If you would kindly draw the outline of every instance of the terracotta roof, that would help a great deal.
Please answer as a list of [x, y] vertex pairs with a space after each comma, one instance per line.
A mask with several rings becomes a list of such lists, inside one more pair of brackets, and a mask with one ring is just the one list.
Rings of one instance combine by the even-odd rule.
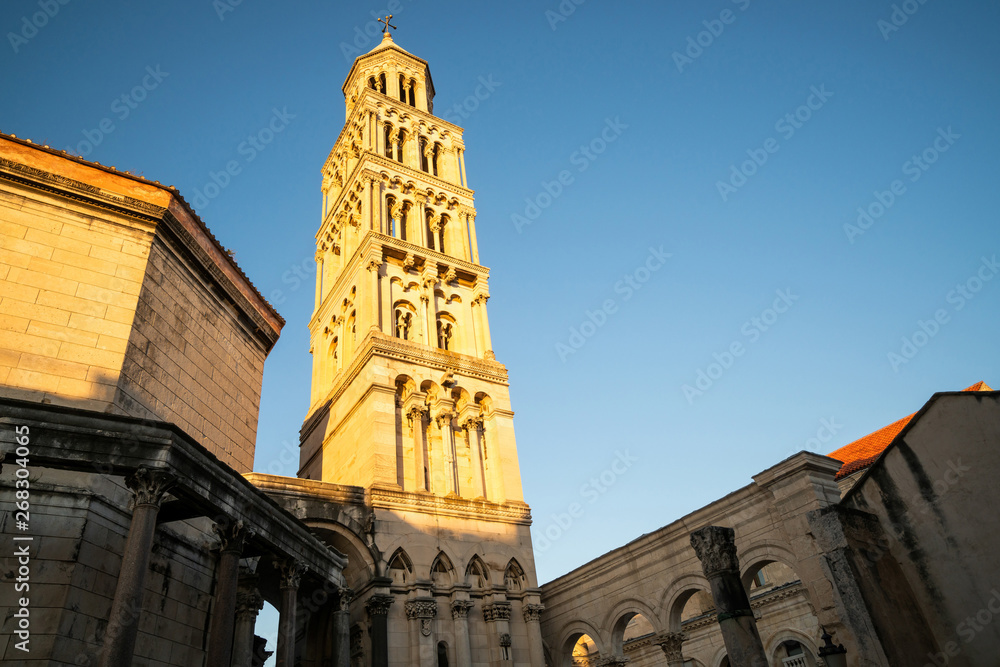
[[[870, 466], [903, 429], [916, 413], [914, 413], [848, 444], [827, 455], [832, 458], [844, 463], [835, 478], [840, 479]], [[963, 390], [968, 392], [993, 391], [985, 382], [981, 381]]]

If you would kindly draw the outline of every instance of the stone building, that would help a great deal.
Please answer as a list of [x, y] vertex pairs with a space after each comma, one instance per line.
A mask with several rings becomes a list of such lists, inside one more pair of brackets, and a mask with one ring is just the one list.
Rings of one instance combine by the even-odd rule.
[[[0, 135], [0, 452], [7, 454], [0, 471], [0, 528], [5, 542], [0, 559], [0, 661], [5, 665], [149, 665], [252, 664], [253, 619], [265, 599], [279, 608], [286, 627], [304, 626], [308, 618], [334, 618], [344, 597], [344, 555], [330, 548], [240, 475], [252, 468], [263, 364], [284, 324], [176, 190], [7, 135]], [[317, 649], [316, 642], [287, 633], [277, 650], [286, 656]], [[321, 595], [295, 597], [300, 585]]]
[[662, 665], [700, 667], [730, 666], [712, 591], [689, 537], [695, 530], [710, 524], [734, 529], [740, 574], [770, 666], [809, 667], [820, 665], [823, 627], [846, 647], [849, 666], [960, 665], [971, 667], [995, 664], [1000, 650], [1000, 626], [988, 622], [1000, 612], [999, 571], [995, 558], [1000, 521], [989, 508], [1000, 502], [995, 476], [1000, 467], [1000, 395], [981, 382], [962, 392], [936, 393], [920, 411], [835, 451], [829, 458], [804, 451], [754, 476], [752, 484], [542, 586], [547, 665]]

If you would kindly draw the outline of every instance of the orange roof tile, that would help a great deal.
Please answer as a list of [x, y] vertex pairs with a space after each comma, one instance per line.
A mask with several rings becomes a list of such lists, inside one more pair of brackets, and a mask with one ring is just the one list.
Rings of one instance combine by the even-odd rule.
[[[827, 455], [832, 458], [840, 461], [844, 464], [835, 478], [840, 479], [872, 465], [878, 457], [903, 429], [916, 413], [912, 414], [848, 444]], [[985, 382], [981, 381], [962, 391], [993, 391]]]

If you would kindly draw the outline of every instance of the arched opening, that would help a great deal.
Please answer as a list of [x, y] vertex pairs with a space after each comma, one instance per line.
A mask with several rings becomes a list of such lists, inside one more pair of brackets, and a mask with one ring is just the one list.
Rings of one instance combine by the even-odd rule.
[[489, 570], [484, 561], [478, 555], [474, 555], [466, 569], [466, 582], [473, 590], [482, 591], [490, 588], [490, 577]]
[[441, 551], [435, 559], [431, 567], [430, 573], [432, 584], [436, 587], [447, 588], [453, 585], [454, 581], [454, 569], [448, 556]]
[[508, 593], [517, 592], [526, 589], [526, 576], [522, 568], [519, 564], [516, 559], [511, 559], [506, 568], [504, 578], [504, 583]]
[[439, 221], [437, 234], [438, 238], [438, 251], [442, 253], [446, 253], [445, 246], [445, 234], [446, 224], [448, 220], [447, 216], [442, 215]]
[[435, 247], [435, 240], [436, 234], [431, 222], [434, 212], [427, 207], [425, 210], [425, 217], [424, 221], [428, 248], [434, 251]]
[[781, 562], [773, 560], [761, 560], [748, 568], [742, 578], [745, 587], [751, 599], [799, 583], [800, 579], [796, 572], [789, 566]]
[[815, 658], [810, 649], [798, 641], [793, 639], [789, 639], [780, 642], [774, 651], [771, 663], [777, 667], [815, 667], [817, 663]]
[[399, 77], [399, 98], [401, 102], [406, 103], [407, 99], [406, 88], [406, 80], [404, 75], [400, 74]]
[[438, 661], [437, 660], [438, 667], [449, 667], [448, 657], [447, 644], [443, 641], [439, 642], [437, 647]]
[[415, 97], [416, 81], [411, 79], [410, 84], [408, 99], [409, 105], [415, 107]]
[[421, 136], [418, 142], [418, 149], [420, 156], [420, 160], [421, 170], [425, 172], [429, 172], [429, 154], [427, 140]]
[[392, 143], [393, 135], [393, 129], [390, 123], [385, 123], [383, 128], [384, 156], [391, 159], [393, 158], [393, 147]]
[[677, 623], [678, 629], [682, 629], [685, 625], [704, 618], [715, 613], [715, 606], [713, 598], [707, 590], [693, 589], [688, 591], [678, 599], [675, 609], [674, 619]]
[[727, 654], [722, 659], [719, 664], [719, 667], [731, 667], [731, 664]]
[[393, 579], [394, 585], [405, 585], [413, 582], [413, 569], [412, 562], [404, 550], [400, 548], [393, 554], [388, 563], [387, 572], [387, 576]]
[[379, 83], [378, 92], [385, 94], [387, 89], [387, 81], [385, 73], [380, 73], [378, 81]]
[[646, 617], [641, 614], [636, 613], [628, 619], [623, 631], [621, 640], [623, 654], [627, 654], [644, 639], [655, 634], [655, 628]]
[[373, 77], [369, 77], [368, 82], [368, 86], [373, 90], [378, 90], [378, 84], [374, 76]]
[[439, 348], [443, 350], [450, 351], [454, 351], [454, 345], [453, 341], [456, 333], [456, 324], [453, 317], [447, 313], [443, 312], [439, 314], [437, 321], [437, 343]]
[[413, 327], [416, 320], [416, 310], [412, 305], [404, 301], [400, 301], [395, 305], [394, 312], [394, 336], [403, 340], [413, 340], [414, 331]]
[[600, 658], [600, 652], [596, 643], [589, 634], [581, 633], [570, 637], [565, 652], [565, 657], [562, 663], [561, 667], [595, 667], [599, 664]]
[[438, 176], [438, 168], [440, 152], [440, 144], [436, 143], [432, 147], [431, 162], [431, 170], [434, 176]]
[[404, 130], [400, 129], [398, 133], [398, 140], [396, 146], [396, 155], [395, 159], [402, 164], [404, 160], [404, 146], [407, 139], [407, 134]]

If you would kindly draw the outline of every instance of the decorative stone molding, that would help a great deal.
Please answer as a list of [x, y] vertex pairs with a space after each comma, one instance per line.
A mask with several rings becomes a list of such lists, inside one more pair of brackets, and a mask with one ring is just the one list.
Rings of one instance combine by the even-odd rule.
[[366, 270], [374, 272], [378, 272], [381, 267], [381, 261], [377, 259], [371, 258], [366, 264]]
[[145, 467], [140, 467], [125, 478], [126, 485], [133, 493], [133, 501], [135, 506], [148, 505], [159, 507], [165, 494], [176, 484], [177, 480], [174, 474], [168, 472], [151, 470]]
[[405, 257], [403, 262], [402, 267], [404, 271], [408, 271], [414, 267], [415, 263], [415, 257], [413, 253], [408, 252]]
[[735, 542], [735, 534], [733, 529], [719, 526], [707, 526], [691, 534], [690, 540], [698, 558], [701, 562], [706, 578], [724, 572], [739, 571], [739, 564]]
[[601, 660], [597, 663], [598, 667], [623, 667], [631, 661], [627, 658], [621, 657], [610, 657]]
[[231, 521], [213, 524], [213, 530], [219, 537], [221, 543], [220, 548], [220, 552], [231, 552], [242, 553], [244, 547], [247, 541], [253, 537], [254, 533], [245, 526], [243, 520]]
[[456, 600], [452, 602], [451, 607], [453, 619], [464, 619], [468, 617], [469, 610], [474, 607], [474, 603], [469, 600]]
[[511, 613], [511, 606], [509, 602], [499, 602], [483, 606], [483, 616], [485, 622], [505, 621], [509, 621]]
[[523, 606], [522, 611], [523, 616], [526, 623], [531, 622], [540, 622], [541, 612], [546, 608], [541, 604], [527, 604]]
[[499, 646], [508, 648], [512, 646], [511, 639], [511, 635], [508, 633], [502, 633], [499, 637]]
[[668, 632], [657, 635], [653, 642], [661, 648], [665, 656], [668, 661], [683, 661], [682, 648], [682, 644], [689, 639], [688, 635], [682, 632]]
[[454, 267], [450, 267], [445, 274], [443, 281], [446, 284], [454, 283], [457, 278], [457, 272]]
[[280, 589], [297, 589], [301, 582], [301, 577], [303, 573], [303, 569], [301, 565], [298, 561], [291, 559], [274, 560], [274, 564], [279, 573]]
[[260, 593], [256, 589], [252, 590], [241, 589], [237, 593], [235, 616], [237, 620], [250, 621], [254, 621], [258, 615], [259, 611], [263, 608], [264, 600]]
[[370, 617], [374, 617], [378, 616], [385, 617], [388, 615], [389, 608], [394, 601], [393, 596], [383, 595], [374, 595], [365, 602], [365, 607]]

